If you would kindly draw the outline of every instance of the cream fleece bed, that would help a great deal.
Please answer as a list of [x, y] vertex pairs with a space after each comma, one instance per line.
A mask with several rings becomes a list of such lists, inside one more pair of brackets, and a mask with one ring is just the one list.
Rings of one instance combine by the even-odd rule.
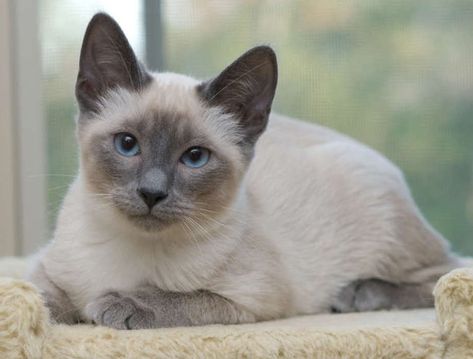
[[12, 258], [0, 259], [0, 359], [16, 358], [237, 358], [468, 358], [473, 358], [473, 268], [458, 269], [441, 278], [435, 289], [436, 309], [308, 316], [248, 325], [230, 326], [219, 325], [202, 327], [130, 331], [119, 331], [107, 328], [84, 325], [68, 326], [50, 324], [47, 312], [34, 286], [20, 279], [24, 269], [24, 261]]

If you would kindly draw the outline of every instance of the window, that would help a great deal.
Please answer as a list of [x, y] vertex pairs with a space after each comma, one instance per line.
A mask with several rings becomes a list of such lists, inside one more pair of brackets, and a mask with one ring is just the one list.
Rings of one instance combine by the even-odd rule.
[[[77, 168], [77, 159], [73, 119], [76, 111], [73, 90], [81, 41], [88, 20], [97, 10], [105, 10], [118, 20], [140, 57], [159, 65], [161, 70], [181, 72], [204, 78], [214, 75], [251, 46], [263, 43], [272, 45], [278, 54], [280, 75], [274, 110], [303, 120], [316, 122], [339, 130], [379, 150], [403, 169], [415, 199], [430, 222], [452, 242], [454, 249], [465, 254], [473, 254], [473, 44], [471, 40], [473, 4], [462, 0], [445, 1], [437, 0], [399, 0], [384, 2], [361, 0], [346, 2], [327, 0], [260, 0], [221, 1], [217, 0], [153, 0], [126, 2], [107, 0], [41, 0], [38, 5], [42, 67], [42, 104], [44, 111], [46, 142], [45, 168], [37, 176], [46, 175], [48, 219], [51, 229], [60, 202]], [[149, 12], [153, 8], [162, 14], [159, 19]], [[151, 21], [147, 23], [160, 26], [145, 26], [147, 16]], [[35, 249], [31, 246], [23, 250], [27, 252]]]
[[334, 128], [368, 144], [387, 156], [403, 169], [416, 201], [429, 221], [452, 242], [454, 249], [465, 254], [473, 254], [473, 44], [471, 40], [473, 3], [457, 0], [447, 2], [439, 0], [352, 1], [312, 0], [285, 1], [263, 0], [259, 1], [176, 0], [164, 2], [165, 47], [166, 63], [169, 70], [188, 73], [205, 78], [213, 75], [251, 46], [263, 43], [271, 44], [277, 50], [279, 65], [279, 81], [274, 110], [279, 112]]

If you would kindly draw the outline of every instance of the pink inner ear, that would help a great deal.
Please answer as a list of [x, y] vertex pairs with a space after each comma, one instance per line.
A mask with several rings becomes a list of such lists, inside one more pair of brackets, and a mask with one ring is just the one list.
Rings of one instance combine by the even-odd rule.
[[268, 103], [269, 101], [267, 97], [263, 95], [256, 99], [255, 100], [253, 103], [253, 107], [254, 111], [259, 112], [264, 112], [268, 107]]
[[254, 110], [260, 112], [265, 112], [271, 104], [272, 98], [270, 90], [271, 85], [269, 84], [265, 84], [264, 88], [256, 94], [252, 104]]
[[90, 80], [85, 78], [82, 78], [78, 79], [78, 86], [80, 89], [80, 91], [88, 96], [95, 96], [98, 92], [98, 90], [95, 85], [94, 87], [93, 81]]
[[81, 89], [83, 91], [87, 93], [94, 92], [95, 90], [93, 86], [90, 82], [90, 81], [86, 79], [83, 79], [79, 80], [79, 86]]

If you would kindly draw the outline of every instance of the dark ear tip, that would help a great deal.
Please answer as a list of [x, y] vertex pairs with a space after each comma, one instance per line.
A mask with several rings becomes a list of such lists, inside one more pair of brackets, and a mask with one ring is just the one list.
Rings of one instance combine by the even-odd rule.
[[122, 34], [122, 31], [119, 25], [113, 17], [108, 14], [104, 12], [99, 12], [94, 15], [89, 22], [87, 27], [86, 34], [94, 31], [101, 28], [104, 29], [108, 29], [108, 31], [116, 31]]
[[116, 22], [111, 16], [104, 12], [99, 12], [95, 14], [89, 22], [89, 26], [101, 23], [111, 23], [116, 24]]
[[273, 64], [277, 65], [277, 57], [275, 51], [269, 46], [265, 45], [262, 45], [254, 47], [248, 51], [247, 52], [244, 56], [247, 55], [255, 56], [261, 58], [269, 60]]
[[273, 57], [276, 57], [275, 51], [269, 46], [267, 45], [258, 45], [260, 46], [253, 47], [253, 48], [248, 51], [262, 54]]
[[275, 51], [269, 46], [265, 45], [261, 45], [252, 48], [245, 53], [239, 58], [247, 58], [253, 63], [267, 64], [273, 73], [277, 76], [278, 68], [277, 57]]

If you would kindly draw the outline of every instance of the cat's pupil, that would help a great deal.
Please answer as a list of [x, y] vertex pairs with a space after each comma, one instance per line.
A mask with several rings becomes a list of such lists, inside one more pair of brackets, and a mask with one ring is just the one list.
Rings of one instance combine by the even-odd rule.
[[202, 155], [202, 151], [200, 149], [196, 148], [190, 150], [189, 154], [191, 161], [196, 162], [198, 162], [200, 159]]
[[122, 139], [122, 148], [129, 151], [133, 149], [136, 144], [136, 139], [133, 137], [128, 135], [124, 135]]

